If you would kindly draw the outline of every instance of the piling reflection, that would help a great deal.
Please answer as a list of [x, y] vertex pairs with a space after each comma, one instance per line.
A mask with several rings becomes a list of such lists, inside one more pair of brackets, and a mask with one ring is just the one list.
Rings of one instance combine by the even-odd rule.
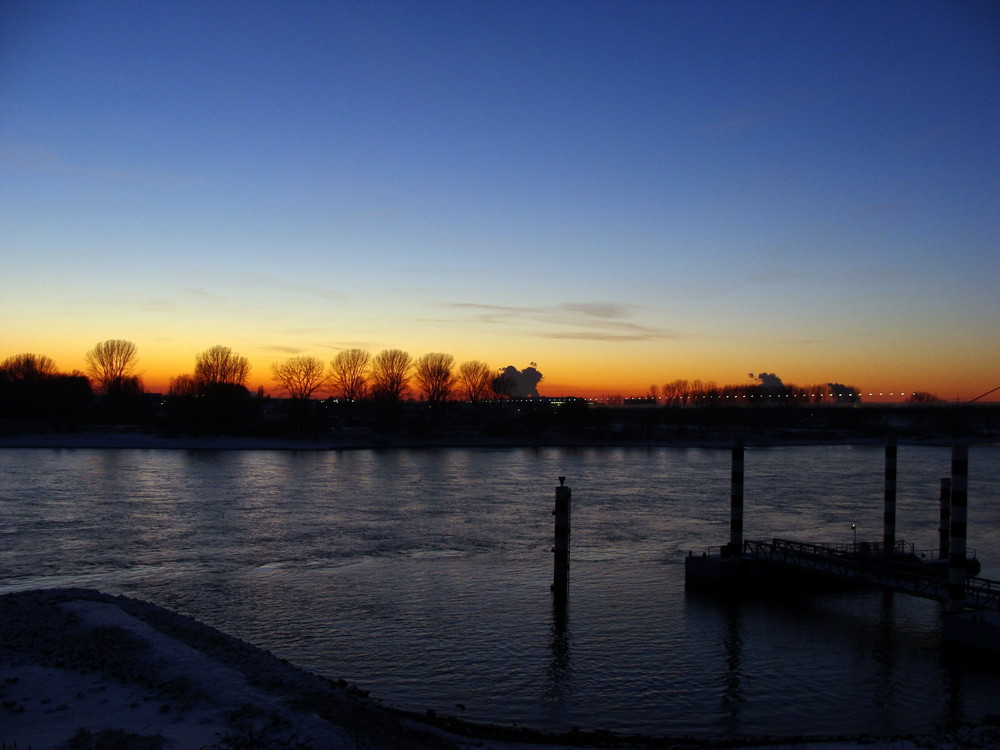
[[553, 613], [550, 644], [552, 656], [548, 672], [552, 700], [558, 705], [562, 705], [568, 692], [570, 675], [568, 633], [568, 605], [569, 546], [571, 489], [565, 485], [565, 476], [559, 476], [559, 485], [555, 490], [555, 506], [553, 513], [555, 520], [554, 547], [554, 574], [551, 589], [553, 601]]
[[568, 597], [565, 591], [558, 595], [553, 595], [553, 614], [550, 635], [550, 645], [551, 657], [547, 671], [550, 697], [556, 705], [563, 706], [565, 699], [572, 693], [571, 686], [572, 671], [570, 656], [569, 612]]
[[942, 666], [945, 700], [943, 708], [942, 726], [953, 729], [966, 721], [964, 708], [965, 702], [965, 689], [964, 680], [965, 668], [961, 659], [956, 657], [949, 649], [942, 650]]
[[875, 635], [873, 649], [875, 665], [874, 704], [883, 709], [891, 707], [894, 703], [895, 693], [894, 687], [896, 666], [897, 628], [894, 592], [883, 589], [878, 625]]
[[553, 589], [553, 632], [557, 634], [563, 634], [567, 631], [568, 625], [568, 592], [566, 588], [560, 589]]
[[726, 663], [722, 696], [722, 707], [726, 717], [726, 734], [739, 734], [742, 706], [745, 700], [741, 682], [741, 666], [743, 642], [743, 627], [740, 601], [734, 599], [726, 603], [724, 612], [725, 626], [724, 644]]

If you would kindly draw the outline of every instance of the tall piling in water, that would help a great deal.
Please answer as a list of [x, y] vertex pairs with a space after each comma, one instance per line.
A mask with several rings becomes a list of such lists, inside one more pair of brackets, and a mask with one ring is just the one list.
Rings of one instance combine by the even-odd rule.
[[949, 583], [949, 591], [948, 612], [953, 613], [963, 612], [965, 602], [965, 591], [967, 571], [966, 551], [967, 509], [968, 446], [964, 444], [956, 444], [952, 449], [950, 502], [951, 508], [950, 528]]
[[884, 513], [883, 550], [884, 554], [890, 555], [894, 553], [896, 540], [896, 511], [897, 479], [897, 444], [895, 435], [890, 435], [886, 437], [885, 452], [884, 487]]
[[939, 499], [940, 507], [939, 536], [939, 560], [948, 560], [950, 556], [950, 528], [951, 506], [951, 481], [950, 477], [940, 479], [940, 495]]
[[740, 557], [742, 553], [744, 522], [744, 460], [745, 452], [743, 436], [736, 436], [733, 440], [732, 450], [731, 485], [731, 502], [730, 535], [728, 550], [728, 556]]
[[555, 490], [555, 506], [553, 513], [555, 520], [555, 530], [553, 551], [554, 555], [554, 576], [552, 589], [558, 597], [565, 597], [568, 590], [569, 558], [570, 517], [571, 505], [571, 488], [564, 484], [566, 477], [559, 476], [559, 485]]

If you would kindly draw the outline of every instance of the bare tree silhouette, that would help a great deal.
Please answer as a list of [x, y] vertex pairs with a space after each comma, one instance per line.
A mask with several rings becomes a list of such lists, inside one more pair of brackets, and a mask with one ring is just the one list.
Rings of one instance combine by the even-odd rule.
[[662, 393], [665, 404], [672, 405], [677, 405], [682, 403], [686, 403], [690, 393], [690, 383], [685, 379], [678, 379], [662, 385]]
[[53, 360], [47, 356], [28, 353], [24, 353], [8, 357], [0, 365], [0, 371], [9, 382], [29, 381], [36, 381], [56, 376], [58, 374], [58, 370]]
[[47, 419], [56, 427], [75, 426], [84, 423], [91, 412], [93, 396], [90, 382], [82, 372], [60, 373], [52, 359], [46, 356], [29, 353], [23, 353], [8, 357], [0, 363], [0, 416], [6, 418]]
[[338, 353], [331, 363], [331, 382], [335, 393], [345, 400], [351, 402], [363, 399], [368, 390], [369, 382], [369, 366], [371, 362], [371, 356], [368, 351], [356, 348], [342, 351]]
[[233, 353], [229, 347], [217, 345], [197, 355], [194, 374], [195, 381], [202, 390], [215, 386], [226, 385], [233, 385], [244, 386], [250, 370], [249, 360], [245, 357]]
[[170, 379], [168, 395], [172, 397], [190, 397], [196, 395], [198, 391], [198, 384], [193, 375], [187, 374], [182, 374]]
[[428, 402], [434, 403], [447, 400], [453, 390], [456, 383], [456, 378], [453, 371], [454, 365], [454, 359], [453, 355], [442, 353], [428, 353], [417, 359], [414, 365], [415, 373], [414, 377], [419, 387], [424, 394]]
[[475, 405], [489, 396], [493, 377], [491, 370], [487, 364], [478, 360], [472, 360], [461, 363], [458, 373], [458, 380], [468, 400]]
[[135, 344], [129, 341], [117, 339], [111, 339], [99, 343], [85, 355], [88, 375], [96, 382], [98, 391], [107, 394], [124, 391], [128, 387], [133, 388], [139, 382], [135, 379], [135, 370], [137, 363], [137, 349]]
[[391, 401], [400, 401], [407, 390], [413, 362], [412, 358], [408, 353], [398, 349], [390, 349], [379, 352], [373, 359], [371, 365], [371, 384], [373, 394], [378, 398]]
[[305, 400], [310, 398], [315, 391], [325, 388], [328, 381], [324, 364], [320, 359], [310, 356], [295, 356], [287, 359], [280, 363], [273, 363], [271, 367], [272, 377], [282, 391], [286, 392], [292, 399]]

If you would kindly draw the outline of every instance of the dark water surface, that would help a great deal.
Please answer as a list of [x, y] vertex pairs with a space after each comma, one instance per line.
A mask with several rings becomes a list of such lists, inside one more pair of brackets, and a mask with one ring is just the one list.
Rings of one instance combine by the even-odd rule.
[[[804, 734], [920, 731], [1000, 712], [1000, 659], [973, 657], [940, 642], [940, 607], [933, 602], [876, 591], [735, 602], [684, 590], [683, 556], [728, 541], [729, 450], [726, 449], [469, 449], [320, 452], [0, 449], [0, 593], [33, 587], [83, 586], [136, 596], [196, 617], [318, 673], [355, 682], [391, 704], [418, 710], [429, 708], [471, 719], [561, 729], [577, 726], [659, 734]], [[746, 537], [849, 543], [856, 523], [859, 540], [882, 540], [883, 448], [838, 446], [748, 449], [746, 459]], [[937, 548], [939, 478], [949, 475], [950, 449], [900, 446], [897, 535], [924, 549]], [[969, 548], [977, 550], [986, 577], [1000, 578], [1000, 445], [970, 447]], [[570, 593], [565, 632], [561, 632], [551, 596], [554, 485], [561, 474], [573, 488]]]

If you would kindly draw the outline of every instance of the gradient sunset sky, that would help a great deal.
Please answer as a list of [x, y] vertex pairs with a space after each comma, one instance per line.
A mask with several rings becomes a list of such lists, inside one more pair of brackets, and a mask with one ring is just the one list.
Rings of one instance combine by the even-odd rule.
[[800, 386], [833, 381], [876, 392], [926, 391], [967, 400], [1000, 385], [1000, 2], [899, 2], [150, 2], [6, 0], [0, 14], [0, 359], [26, 351], [51, 356], [62, 370], [83, 369], [85, 352], [106, 338], [133, 340], [150, 391], [193, 369], [195, 354], [220, 343], [253, 362], [249, 385], [270, 387], [269, 364], [302, 353], [328, 360], [343, 348], [439, 351], [499, 367], [537, 362], [543, 395], [638, 394], [677, 378], [748, 384], [748, 373], [770, 372]]

